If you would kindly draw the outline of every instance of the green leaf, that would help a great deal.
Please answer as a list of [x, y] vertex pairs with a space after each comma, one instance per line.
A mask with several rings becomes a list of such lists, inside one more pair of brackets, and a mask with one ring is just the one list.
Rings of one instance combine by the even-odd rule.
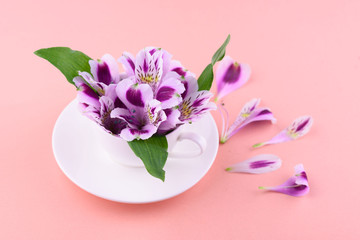
[[167, 148], [168, 150], [168, 145], [167, 140], [165, 136], [158, 136], [154, 135], [150, 138], [145, 140], [134, 140], [128, 143], [131, 148], [137, 157], [138, 157], [142, 160], [147, 170], [151, 175], [164, 181], [165, 179], [165, 172], [163, 168], [166, 162], [168, 155]]
[[203, 71], [199, 77], [197, 83], [198, 81], [198, 89], [199, 91], [204, 90], [210, 90], [213, 80], [214, 76], [213, 71], [213, 65], [211, 64], [209, 64]]
[[230, 40], [230, 34], [229, 34], [225, 41], [221, 46], [215, 53], [212, 58], [212, 62], [208, 65], [206, 67], [201, 74], [197, 81], [198, 85], [198, 89], [199, 91], [204, 90], [210, 90], [211, 86], [212, 85], [214, 76], [213, 69], [214, 64], [218, 61], [220, 61], [224, 58], [226, 50], [226, 46], [227, 46]]
[[215, 65], [216, 62], [220, 61], [224, 58], [226, 50], [226, 46], [227, 46], [230, 40], [230, 34], [229, 34], [225, 41], [221, 46], [215, 53], [212, 58], [212, 65]]
[[90, 72], [90, 68], [89, 61], [92, 59], [80, 51], [76, 51], [66, 47], [54, 47], [50, 48], [39, 49], [33, 53], [38, 56], [47, 60], [62, 72], [70, 83], [74, 85], [73, 78], [78, 76], [78, 71], [83, 71]]

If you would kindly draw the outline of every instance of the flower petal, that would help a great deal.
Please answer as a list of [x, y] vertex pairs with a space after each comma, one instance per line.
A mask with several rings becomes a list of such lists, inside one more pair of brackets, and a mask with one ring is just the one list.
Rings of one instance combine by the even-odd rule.
[[166, 120], [162, 122], [159, 126], [158, 130], [158, 134], [162, 134], [160, 135], [166, 134], [170, 131], [174, 130], [180, 122], [179, 119], [180, 115], [180, 111], [178, 109], [168, 108], [170, 109], [165, 109], [164, 112], [166, 115]]
[[309, 191], [310, 190], [306, 173], [302, 164], [299, 164], [295, 166], [295, 175], [291, 177], [284, 183], [278, 186], [274, 187], [259, 187], [259, 189], [266, 189], [266, 190], [278, 192], [293, 196], [301, 196], [306, 195]]
[[91, 67], [91, 72], [95, 80], [95, 81], [105, 83], [103, 84], [108, 85], [112, 83], [118, 83], [120, 78], [120, 75], [118, 66], [116, 60], [110, 54], [106, 54], [98, 61], [94, 60], [90, 60], [89, 63]]
[[[176, 60], [172, 60], [170, 63], [170, 71], [176, 72], [178, 74], [183, 77], [185, 77], [189, 75], [193, 75], [191, 76], [195, 77], [193, 73], [189, 72], [188, 70], [184, 68], [180, 62]], [[165, 66], [165, 63], [164, 64]]]
[[147, 102], [153, 99], [153, 92], [150, 86], [146, 84], [138, 84], [134, 82], [134, 78], [132, 77], [133, 78], [128, 78], [123, 80], [118, 84], [116, 88], [116, 92], [121, 101], [125, 104], [128, 109], [135, 112], [139, 110], [144, 108], [146, 103]]
[[313, 120], [311, 116], [302, 116], [293, 121], [293, 122], [287, 129], [288, 134], [294, 139], [296, 139], [302, 136], [303, 136], [309, 132], [311, 127], [313, 123]]
[[107, 85], [101, 82], [95, 81], [91, 75], [90, 73], [86, 72], [79, 72], [79, 75], [84, 79], [86, 83], [90, 86], [101, 96], [105, 94], [105, 91], [107, 87]]
[[246, 160], [238, 163], [227, 168], [226, 171], [231, 172], [241, 172], [258, 174], [263, 173], [274, 171], [281, 167], [282, 160], [281, 162], [281, 160], [278, 156], [270, 154], [261, 154]]
[[[233, 124], [225, 131], [222, 134], [221, 139], [221, 143], [224, 143], [241, 129], [252, 122], [269, 120], [273, 123], [277, 122], [271, 111], [267, 108], [257, 108], [260, 102], [260, 99], [255, 98], [245, 104], [240, 113], [237, 117]], [[223, 106], [222, 108], [225, 112], [226, 111]]]
[[79, 103], [93, 106], [97, 108], [101, 107], [100, 106], [99, 100], [99, 96], [85, 83], [82, 77], [75, 77], [74, 80], [73, 80], [78, 89], [77, 96]]
[[182, 99], [184, 99], [190, 95], [198, 91], [198, 86], [197, 81], [195, 77], [191, 75], [187, 75], [186, 77], [182, 78], [182, 83], [184, 86], [185, 90], [181, 95]]
[[266, 145], [270, 144], [274, 144], [294, 140], [308, 133], [313, 123], [313, 120], [311, 116], [305, 116], [298, 118], [286, 129], [282, 131], [274, 137], [268, 141], [260, 143], [253, 145], [254, 148], [257, 148]]
[[178, 79], [179, 75], [173, 72], [169, 72], [164, 78], [157, 89], [155, 98], [161, 102], [161, 105], [163, 109], [165, 109], [173, 107], [179, 105], [182, 100], [181, 95], [185, 90], [185, 88], [181, 81]]
[[127, 141], [131, 141], [135, 139], [140, 139], [144, 140], [149, 138], [155, 133], [156, 133], [157, 128], [155, 126], [151, 125], [146, 125], [146, 126], [141, 129], [142, 130], [131, 128], [125, 128], [121, 131], [120, 136], [122, 138]]
[[118, 60], [123, 66], [125, 70], [127, 75], [129, 76], [133, 76], [135, 73], [135, 59], [131, 53], [125, 52], [123, 54]]
[[209, 102], [211, 97], [214, 95], [210, 92], [205, 90], [203, 91], [195, 92], [187, 96], [179, 106], [179, 110], [181, 114], [179, 118], [180, 121], [184, 123], [187, 122], [191, 122], [198, 119], [204, 114], [209, 111], [212, 110], [216, 109], [216, 104], [212, 102]]
[[144, 49], [139, 52], [136, 57], [135, 68], [135, 73], [136, 79], [138, 83], [148, 84], [153, 87], [157, 85], [159, 82], [162, 76], [163, 72], [163, 64], [162, 51], [156, 51], [152, 52], [151, 50]]
[[246, 64], [240, 64], [236, 62], [229, 56], [225, 56], [223, 60], [219, 64], [215, 76], [217, 84], [217, 89], [218, 93], [216, 98], [219, 99], [223, 98], [226, 95], [239, 88], [247, 82], [250, 76], [251, 72], [250, 66]]

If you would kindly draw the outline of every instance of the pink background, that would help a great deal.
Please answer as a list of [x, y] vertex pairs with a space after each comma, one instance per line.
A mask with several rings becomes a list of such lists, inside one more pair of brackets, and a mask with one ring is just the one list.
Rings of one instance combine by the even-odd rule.
[[[254, 0], [242, 1], [159, 1], [31, 1], [4, 1], [0, 7], [1, 53], [1, 106], [0, 219], [0, 239], [250, 239], [360, 239], [359, 217], [360, 213], [359, 167], [360, 163], [357, 150], [359, 134], [360, 42], [360, 2], [355, 0], [323, 1]], [[249, 63], [253, 71], [250, 82], [224, 100], [233, 119], [244, 103], [254, 97], [262, 97], [262, 106], [270, 107], [278, 119], [276, 126], [266, 123], [249, 126], [220, 148], [214, 164], [206, 176], [190, 190], [174, 198], [161, 202], [142, 205], [123, 204], [109, 201], [93, 196], [77, 187], [62, 173], [53, 156], [51, 145], [52, 129], [59, 114], [76, 94], [59, 71], [32, 53], [41, 47], [66, 46], [83, 51], [94, 58], [100, 58], [105, 52], [119, 57], [123, 51], [135, 52], [148, 45], [159, 46], [167, 50], [198, 76], [229, 32], [232, 36], [227, 53], [239, 61]], [[228, 174], [224, 170], [227, 166], [260, 153], [272, 153], [281, 156], [284, 161], [282, 168], [275, 172], [261, 175]], [[305, 114], [313, 115], [315, 122], [313, 128], [307, 136], [297, 141], [251, 150], [250, 145], [268, 139], [296, 118]], [[311, 188], [309, 195], [299, 198], [257, 190], [258, 185], [277, 185], [293, 174], [293, 166], [302, 162], [308, 172]], [[219, 113], [212, 113], [220, 127]]]

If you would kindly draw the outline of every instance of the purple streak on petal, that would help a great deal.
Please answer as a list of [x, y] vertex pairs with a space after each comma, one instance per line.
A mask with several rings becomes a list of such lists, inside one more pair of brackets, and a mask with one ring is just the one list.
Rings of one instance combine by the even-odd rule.
[[142, 99], [142, 95], [141, 91], [133, 88], [129, 88], [127, 92], [126, 93], [126, 98], [132, 105], [140, 107], [144, 107], [145, 105]]
[[185, 76], [186, 74], [186, 73], [183, 68], [179, 67], [177, 67], [171, 70], [172, 71], [173, 71], [177, 73], [181, 76]]
[[265, 188], [265, 189], [285, 194], [292, 196], [296, 196], [297, 197], [302, 196], [308, 193], [309, 191], [309, 186], [306, 184], [298, 184], [295, 177], [292, 177], [283, 184], [275, 187], [273, 187]]
[[300, 176], [306, 180], [308, 180], [307, 175], [304, 171], [300, 173]]
[[165, 87], [161, 87], [158, 91], [156, 95], [156, 99], [160, 101], [161, 102], [168, 100], [174, 95], [175, 91], [175, 89], [167, 86], [163, 86]]
[[261, 189], [265, 189], [282, 193], [293, 196], [302, 196], [308, 193], [310, 189], [309, 186], [306, 174], [302, 164], [299, 164], [295, 166], [295, 175], [291, 177], [284, 183], [278, 186], [272, 187], [258, 187]]
[[250, 168], [254, 168], [253, 169], [257, 168], [261, 168], [266, 167], [270, 165], [276, 163], [273, 161], [263, 160], [260, 160], [250, 163]]
[[234, 63], [229, 66], [225, 74], [224, 79], [223, 79], [225, 83], [229, 83], [231, 84], [237, 81], [239, 78], [241, 74], [241, 66], [236, 63]]
[[187, 96], [189, 85], [187, 81], [182, 81], [182, 82], [184, 86], [185, 90], [181, 95], [182, 99], [183, 99]]
[[265, 109], [263, 110], [256, 115], [258, 116], [266, 114], [272, 114], [272, 113], [269, 109]]
[[132, 69], [134, 72], [135, 70], [135, 65], [133, 61], [130, 57], [126, 56], [125, 56], [127, 61]]
[[110, 70], [108, 66], [104, 61], [103, 63], [99, 63], [98, 66], [97, 71], [97, 75], [98, 81], [103, 83], [107, 85], [109, 85], [110, 84], [112, 80]]
[[266, 173], [269, 172], [274, 171], [281, 167], [282, 162], [280, 158], [278, 156], [270, 154], [261, 154], [256, 156], [255, 156], [241, 162], [239, 162], [227, 168], [226, 171], [231, 172], [242, 172], [256, 174]]
[[152, 56], [156, 51], [156, 49], [155, 48], [151, 50], [149, 52]]
[[143, 63], [143, 66], [142, 67], [144, 72], [147, 73], [148, 71], [148, 66], [147, 61], [145, 56]]
[[301, 124], [297, 127], [296, 132], [300, 131], [309, 123], [310, 119], [309, 117], [308, 119]]
[[130, 133], [134, 135], [139, 135], [144, 134], [150, 132], [148, 130], [144, 130], [134, 129], [130, 129]]
[[249, 65], [236, 63], [231, 57], [225, 56], [223, 60], [219, 64], [216, 71], [215, 78], [217, 85], [217, 99], [220, 99], [239, 88], [247, 82], [249, 78], [251, 73], [251, 69]]
[[199, 98], [201, 99], [197, 99], [194, 101], [192, 106], [195, 108], [201, 106], [206, 99], [204, 98]]

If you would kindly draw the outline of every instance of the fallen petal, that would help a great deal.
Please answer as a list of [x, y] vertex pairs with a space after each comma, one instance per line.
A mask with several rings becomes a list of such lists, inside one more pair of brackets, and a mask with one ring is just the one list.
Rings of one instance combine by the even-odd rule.
[[261, 154], [246, 160], [238, 163], [227, 168], [226, 167], [226, 171], [231, 172], [239, 172], [248, 173], [259, 174], [274, 171], [281, 167], [282, 160], [281, 162], [281, 160], [278, 156], [270, 154]]
[[217, 86], [217, 100], [222, 98], [226, 95], [234, 91], [239, 88], [247, 82], [250, 76], [251, 72], [250, 66], [246, 64], [242, 64], [235, 62], [230, 56], [225, 56], [223, 60], [220, 62], [215, 75]]
[[[270, 121], [275, 124], [276, 120], [273, 114], [269, 108], [258, 108], [259, 102], [260, 104], [260, 99], [255, 98], [250, 101], [246, 103], [237, 117], [233, 124], [229, 127], [226, 127], [229, 125], [225, 124], [224, 123], [224, 128], [220, 140], [221, 143], [224, 143], [241, 129], [247, 125], [253, 122], [262, 121]], [[220, 106], [220, 110], [224, 110], [224, 112], [227, 112], [225, 108]], [[228, 120], [223, 119], [226, 121]]]
[[253, 145], [253, 148], [257, 148], [265, 145], [285, 142], [297, 139], [302, 136], [303, 136], [307, 133], [308, 133], [313, 123], [313, 120], [311, 116], [302, 116], [293, 121], [291, 125], [286, 129], [283, 130], [278, 134], [274, 137], [268, 141], [259, 143]]
[[306, 173], [302, 164], [299, 164], [295, 166], [295, 175], [290, 178], [284, 183], [278, 186], [274, 187], [259, 187], [259, 189], [263, 189], [282, 193], [293, 196], [301, 196], [306, 195], [309, 191], [310, 190]]

